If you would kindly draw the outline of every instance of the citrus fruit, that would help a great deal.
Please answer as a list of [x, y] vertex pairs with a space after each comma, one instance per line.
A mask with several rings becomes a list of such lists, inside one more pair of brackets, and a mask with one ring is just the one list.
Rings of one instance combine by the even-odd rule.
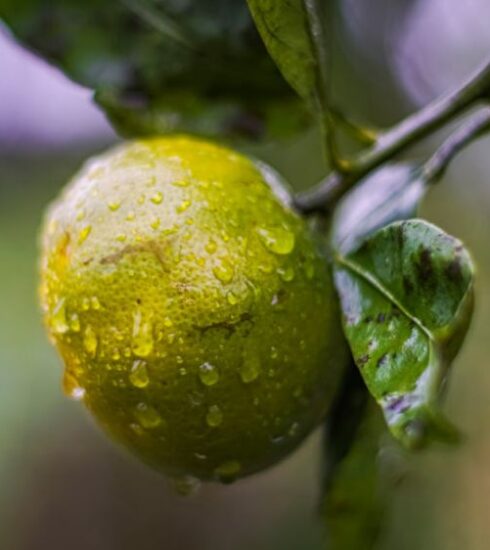
[[323, 418], [334, 393], [347, 351], [339, 327], [337, 305], [327, 265], [305, 221], [290, 208], [287, 193], [273, 170], [221, 146], [183, 135], [125, 143], [88, 162], [48, 210], [42, 235], [41, 298], [47, 329], [63, 360], [65, 391], [85, 404], [106, 432], [149, 464], [173, 477], [192, 476], [200, 479], [229, 481], [261, 470], [287, 455]]

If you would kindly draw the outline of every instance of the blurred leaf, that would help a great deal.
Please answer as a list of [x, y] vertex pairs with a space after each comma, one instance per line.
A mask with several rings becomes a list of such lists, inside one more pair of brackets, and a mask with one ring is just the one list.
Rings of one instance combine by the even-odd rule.
[[371, 234], [358, 249], [345, 255], [339, 252], [335, 260], [335, 280], [343, 312], [343, 326], [356, 363], [369, 390], [381, 407], [392, 434], [408, 448], [423, 447], [432, 440], [454, 441], [457, 437], [455, 429], [445, 420], [439, 409], [439, 400], [450, 363], [459, 350], [470, 322], [473, 304], [473, 263], [461, 242], [421, 219], [393, 223]]
[[246, 139], [251, 140], [285, 138], [292, 136], [299, 130], [308, 126], [310, 120], [309, 115], [302, 104], [293, 98], [260, 103], [253, 108], [230, 100], [215, 100], [211, 102], [192, 93], [173, 93], [149, 101], [132, 94], [116, 93], [109, 91], [103, 91], [95, 93], [95, 100], [102, 107], [115, 129], [120, 135], [129, 137], [164, 134], [174, 132], [182, 132], [204, 136], [239, 140]]
[[297, 92], [302, 97], [311, 104], [322, 104], [318, 99], [322, 94], [321, 87], [326, 83], [322, 81], [321, 75], [326, 59], [326, 48], [324, 32], [325, 14], [318, 7], [325, 3], [306, 0], [248, 0], [249, 6], [259, 31], [272, 57], [275, 61], [286, 79]]
[[[117, 126], [125, 133], [131, 133], [135, 127], [140, 132], [187, 130], [190, 118], [198, 107], [199, 113], [195, 127], [198, 132], [203, 127], [211, 133], [225, 133], [238, 120], [233, 130], [240, 134], [241, 121], [246, 137], [263, 137], [270, 108], [275, 105], [292, 105], [297, 100], [277, 70], [265, 49], [243, 0], [121, 0], [114, 2], [107, 0], [54, 0], [48, 3], [40, 3], [34, 0], [2, 0], [0, 15], [23, 43], [61, 69], [73, 80], [96, 91], [99, 98], [113, 98], [99, 103], [107, 107], [113, 118], [117, 103]], [[250, 113], [257, 119], [249, 123]], [[301, 125], [306, 120], [300, 117]]]
[[365, 179], [352, 190], [343, 200], [336, 209], [333, 225], [332, 241], [334, 248], [343, 254], [353, 251], [358, 248], [365, 238], [377, 230], [394, 221], [412, 218], [416, 215], [418, 204], [427, 191], [428, 185], [422, 178], [420, 168], [414, 164], [404, 163], [397, 163], [384, 166]]
[[387, 441], [385, 424], [378, 407], [370, 399], [364, 383], [355, 364], [353, 362], [346, 372], [336, 400], [328, 417], [325, 441], [325, 456], [326, 474], [321, 506], [322, 516], [326, 527], [329, 546], [337, 550], [371, 550], [375, 547], [386, 523], [393, 491], [404, 475], [404, 462], [399, 450]]

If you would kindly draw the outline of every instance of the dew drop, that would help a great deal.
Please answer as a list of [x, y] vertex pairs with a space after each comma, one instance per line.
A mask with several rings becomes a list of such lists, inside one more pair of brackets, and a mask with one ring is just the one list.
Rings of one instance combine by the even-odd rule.
[[67, 322], [66, 317], [65, 299], [63, 298], [56, 303], [51, 319], [51, 326], [54, 333], [59, 334], [63, 334], [69, 331], [69, 326]]
[[63, 390], [66, 395], [75, 401], [79, 401], [83, 399], [85, 395], [85, 389], [81, 386], [76, 378], [73, 374], [66, 370], [63, 375]]
[[136, 435], [140, 436], [144, 435], [144, 431], [140, 425], [136, 423], [131, 423], [129, 427]]
[[205, 250], [210, 254], [214, 254], [216, 252], [217, 248], [217, 243], [212, 239], [211, 238], [205, 246]]
[[226, 259], [222, 259], [219, 265], [218, 265], [213, 268], [213, 273], [218, 280], [223, 283], [226, 284], [230, 283], [234, 277], [234, 269], [232, 265]]
[[78, 244], [81, 245], [87, 238], [91, 232], [92, 228], [92, 226], [90, 225], [86, 225], [80, 232], [78, 238]]
[[212, 386], [216, 384], [219, 380], [220, 376], [219, 377], [219, 372], [217, 368], [211, 364], [206, 362], [199, 366], [199, 377], [202, 383], [207, 386]]
[[243, 383], [247, 384], [252, 382], [258, 378], [260, 374], [261, 366], [259, 356], [254, 353], [248, 353], [244, 356], [242, 364], [239, 371], [240, 377]]
[[143, 319], [141, 311], [137, 310], [133, 316], [133, 330], [132, 337], [133, 335], [132, 349], [134, 354], [139, 357], [147, 357], [153, 350], [154, 343], [152, 331], [153, 332], [152, 323], [148, 320]]
[[236, 305], [239, 301], [239, 300], [238, 296], [234, 293], [230, 291], [227, 295], [227, 300], [230, 305]]
[[108, 203], [108, 207], [110, 211], [115, 212], [120, 208], [121, 204], [119, 201], [113, 201], [115, 202], [110, 202]]
[[74, 332], [79, 332], [81, 328], [81, 324], [78, 316], [77, 313], [73, 313], [70, 317], [69, 324], [70, 329]]
[[224, 483], [228, 483], [234, 481], [238, 475], [241, 469], [241, 465], [239, 461], [231, 460], [223, 463], [218, 466], [214, 471], [214, 473], [217, 479]]
[[161, 416], [159, 414], [154, 408], [150, 406], [145, 403], [141, 402], [136, 407], [134, 414], [136, 418], [142, 427], [146, 429], [152, 429], [158, 427], [162, 422]]
[[295, 235], [290, 231], [281, 227], [276, 227], [272, 228], [258, 228], [257, 231], [265, 247], [274, 253], [280, 255], [288, 255], [293, 251], [295, 244]]
[[86, 351], [93, 357], [95, 356], [97, 351], [98, 343], [97, 337], [92, 327], [88, 325], [85, 330], [83, 340], [83, 344]]
[[211, 427], [217, 427], [222, 424], [223, 418], [223, 413], [217, 405], [213, 405], [209, 407], [206, 417], [206, 423]]
[[155, 204], [161, 204], [163, 201], [163, 196], [161, 192], [157, 192], [152, 196], [150, 200]]
[[298, 422], [294, 422], [290, 427], [288, 431], [288, 436], [292, 438], [296, 437], [298, 435], [300, 427], [300, 425]]
[[172, 182], [172, 185], [179, 187], [187, 187], [190, 185], [190, 181], [189, 180], [185, 180], [181, 179], [183, 180], [179, 180]]
[[191, 205], [191, 201], [189, 200], [185, 200], [180, 203], [180, 204], [176, 209], [177, 213], [182, 213], [186, 211]]
[[182, 496], [191, 496], [195, 494], [199, 491], [201, 484], [197, 478], [187, 475], [171, 478], [171, 485], [174, 491], [178, 494]]
[[311, 258], [307, 258], [305, 262], [304, 267], [305, 274], [308, 280], [310, 280], [314, 277], [315, 271], [315, 267], [312, 259]]
[[149, 383], [149, 378], [147, 368], [145, 362], [140, 360], [136, 360], [133, 364], [129, 375], [129, 379], [132, 385], [136, 387], [141, 389], [146, 387]]
[[289, 266], [285, 268], [278, 268], [277, 272], [283, 281], [287, 282], [291, 282], [294, 278], [295, 274], [294, 269], [290, 266]]

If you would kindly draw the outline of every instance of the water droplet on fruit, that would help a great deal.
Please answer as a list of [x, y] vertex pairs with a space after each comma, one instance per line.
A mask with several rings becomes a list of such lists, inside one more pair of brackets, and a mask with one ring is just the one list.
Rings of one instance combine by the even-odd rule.
[[191, 205], [191, 201], [189, 200], [185, 200], [180, 203], [180, 204], [176, 209], [177, 213], [182, 213], [186, 211]]
[[223, 283], [226, 284], [230, 283], [234, 277], [234, 269], [232, 265], [226, 259], [222, 259], [219, 265], [218, 265], [213, 268], [213, 273], [218, 280]]
[[224, 483], [230, 483], [236, 479], [241, 470], [241, 466], [240, 462], [234, 460], [230, 460], [223, 463], [218, 466], [214, 471], [216, 478], [220, 481]]
[[54, 333], [59, 334], [63, 334], [69, 331], [69, 326], [67, 322], [66, 317], [65, 299], [63, 298], [56, 303], [51, 319], [51, 327]]
[[289, 266], [285, 268], [279, 268], [277, 271], [282, 280], [286, 282], [291, 282], [294, 278], [295, 275], [294, 270], [292, 267]]
[[133, 316], [133, 330], [132, 337], [133, 335], [132, 349], [134, 354], [139, 357], [147, 357], [153, 350], [154, 343], [153, 336], [153, 327], [150, 321], [144, 319], [141, 311], [137, 310]]
[[92, 228], [92, 226], [91, 225], [87, 225], [80, 231], [78, 239], [78, 244], [81, 245], [87, 238], [91, 232]]
[[173, 490], [177, 493], [182, 496], [191, 496], [195, 494], [199, 491], [201, 485], [200, 481], [192, 476], [186, 475], [170, 479]]
[[207, 386], [212, 386], [216, 384], [219, 380], [220, 376], [219, 377], [219, 372], [217, 368], [211, 364], [206, 362], [199, 366], [199, 377], [202, 383]]
[[275, 227], [273, 228], [258, 228], [257, 231], [265, 247], [274, 253], [280, 255], [288, 255], [293, 251], [295, 244], [295, 235], [290, 231], [281, 227]]
[[152, 429], [158, 427], [162, 423], [162, 419], [158, 412], [152, 407], [141, 401], [136, 407], [134, 414], [136, 418], [142, 427], [146, 429]]
[[74, 400], [79, 401], [83, 399], [85, 395], [85, 389], [81, 386], [76, 378], [73, 374], [66, 370], [63, 375], [63, 390], [65, 394], [69, 397]]
[[115, 201], [113, 202], [109, 202], [108, 205], [109, 210], [110, 210], [113, 212], [117, 211], [120, 208], [121, 204], [119, 201]]
[[146, 387], [149, 383], [149, 378], [147, 368], [145, 362], [140, 360], [136, 360], [133, 364], [129, 375], [129, 379], [132, 385], [136, 387], [141, 389]]
[[182, 179], [183, 180], [179, 180], [172, 182], [172, 185], [179, 187], [188, 187], [190, 184], [190, 182], [191, 181]]
[[161, 204], [163, 200], [163, 196], [161, 192], [157, 192], [152, 196], [150, 200], [155, 204]]
[[216, 252], [217, 248], [217, 243], [212, 239], [211, 238], [205, 246], [205, 250], [210, 254], [214, 254]]
[[79, 332], [81, 328], [81, 324], [78, 316], [76, 312], [70, 315], [70, 317], [69, 326], [72, 331], [77, 333], [78, 332]]
[[95, 356], [97, 351], [98, 343], [97, 337], [92, 327], [88, 325], [85, 330], [83, 340], [83, 344], [86, 351], [93, 357]]
[[254, 353], [250, 352], [246, 352], [244, 356], [242, 364], [239, 371], [240, 377], [243, 383], [247, 384], [252, 382], [258, 378], [260, 374], [261, 366], [260, 359], [258, 355]]
[[213, 405], [209, 407], [206, 417], [206, 421], [209, 427], [217, 427], [222, 423], [223, 419], [223, 413], [217, 405]]

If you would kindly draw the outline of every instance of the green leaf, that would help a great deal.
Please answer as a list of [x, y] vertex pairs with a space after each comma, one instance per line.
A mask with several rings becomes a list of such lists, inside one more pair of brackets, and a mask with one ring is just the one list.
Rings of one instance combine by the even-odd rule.
[[395, 447], [386, 437], [385, 423], [379, 409], [369, 396], [364, 383], [354, 362], [345, 371], [343, 380], [332, 409], [329, 413], [325, 429], [324, 459], [325, 470], [321, 508], [322, 518], [326, 528], [329, 547], [339, 550], [370, 550], [375, 548], [387, 522], [393, 491], [405, 474], [405, 462], [399, 447]]
[[326, 84], [322, 79], [322, 73], [325, 69], [326, 59], [324, 28], [325, 14], [317, 7], [323, 3], [309, 0], [248, 0], [248, 4], [259, 31], [271, 56], [275, 61], [285, 78], [301, 97], [311, 104], [321, 104], [322, 87]]
[[456, 431], [443, 416], [439, 409], [439, 402], [450, 364], [460, 348], [470, 322], [473, 305], [473, 265], [468, 253], [461, 242], [434, 226], [421, 220], [409, 220], [391, 224], [371, 234], [360, 247], [347, 254], [337, 253], [335, 261], [335, 280], [342, 307], [344, 330], [356, 363], [369, 390], [381, 407], [392, 434], [408, 448], [423, 447], [432, 440], [454, 441], [458, 437]]
[[[370, 550], [376, 547], [388, 514], [394, 476], [391, 465], [380, 459], [380, 455], [386, 454], [391, 451], [383, 445], [384, 422], [378, 409], [371, 404], [363, 415], [352, 438], [350, 445], [336, 465], [322, 503], [322, 511], [327, 531], [329, 547], [336, 550]], [[329, 444], [336, 444], [333, 439]], [[342, 412], [346, 417], [346, 409]]]
[[344, 254], [351, 252], [360, 246], [365, 238], [377, 230], [392, 222], [415, 217], [419, 203], [424, 196], [429, 186], [428, 182], [424, 181], [420, 167], [411, 163], [403, 162], [384, 166], [360, 182], [342, 201], [336, 209], [333, 222], [332, 243], [334, 248]]
[[[242, 135], [256, 139], [268, 136], [268, 124], [271, 118], [276, 122], [273, 108], [284, 106], [283, 112], [299, 103], [270, 58], [256, 29], [245, 2], [241, 0], [121, 0], [53, 0], [44, 4], [33, 0], [2, 0], [0, 14], [20, 41], [63, 71], [71, 79], [96, 91], [101, 105], [107, 108], [110, 118], [117, 118], [117, 126], [124, 134], [188, 130], [192, 125], [197, 133], [202, 131], [211, 135]], [[305, 125], [304, 116], [292, 119]], [[189, 121], [194, 115], [198, 119], [195, 124]]]

